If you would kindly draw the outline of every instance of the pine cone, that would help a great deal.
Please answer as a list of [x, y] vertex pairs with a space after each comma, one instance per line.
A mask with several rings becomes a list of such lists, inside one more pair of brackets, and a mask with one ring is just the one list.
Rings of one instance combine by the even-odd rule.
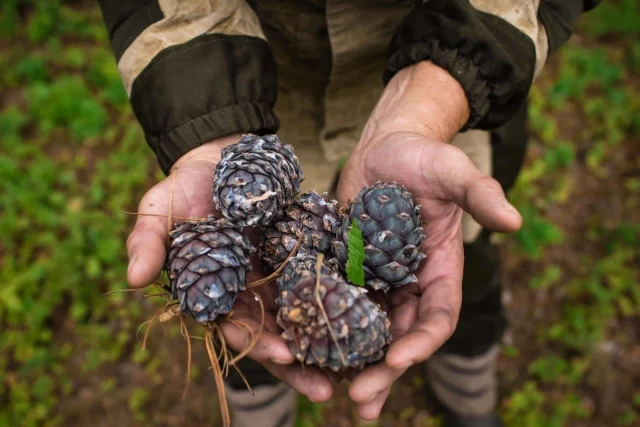
[[208, 324], [213, 323], [218, 315], [229, 313], [238, 293], [246, 288], [246, 272], [251, 271], [250, 254], [255, 251], [249, 240], [225, 220], [210, 216], [204, 221], [188, 221], [178, 225], [170, 234], [171, 241], [166, 264], [171, 286], [172, 298], [179, 300], [181, 313], [194, 317], [199, 323]]
[[303, 195], [292, 203], [275, 222], [265, 228], [259, 247], [259, 252], [264, 265], [272, 270], [277, 269], [295, 247], [299, 238], [303, 240], [297, 253], [307, 253], [313, 255], [319, 252], [327, 254], [331, 251], [331, 243], [334, 238], [334, 234], [340, 222], [336, 209], [337, 201], [329, 199], [327, 193], [321, 194], [312, 191]]
[[416, 206], [412, 196], [404, 187], [394, 182], [390, 183], [378, 182], [372, 186], [362, 189], [355, 199], [349, 204], [347, 216], [342, 222], [343, 226], [337, 231], [338, 239], [332, 243], [332, 248], [341, 268], [345, 268], [348, 257], [348, 238], [351, 221], [355, 219], [363, 235], [365, 250], [364, 268], [366, 285], [374, 289], [387, 291], [392, 287], [399, 287], [412, 283], [418, 283], [414, 273], [426, 255], [420, 252], [420, 246], [425, 238], [421, 224], [419, 206]]
[[304, 177], [292, 147], [288, 145], [283, 145], [275, 135], [259, 136], [250, 134], [243, 137], [238, 143], [225, 147], [222, 151], [222, 158], [216, 167], [214, 185], [214, 200], [217, 208], [234, 226], [241, 227], [259, 225], [268, 225], [300, 191], [300, 184]]
[[[280, 292], [285, 291], [291, 291], [304, 274], [308, 273], [315, 278], [316, 276], [316, 265], [317, 259], [315, 255], [311, 255], [307, 253], [303, 253], [294, 257], [290, 258], [280, 275], [276, 280], [277, 285]], [[338, 267], [334, 259], [329, 260], [325, 259], [321, 268], [321, 275], [335, 275], [338, 271]]]
[[[323, 275], [318, 286], [318, 294], [330, 323], [334, 337], [330, 333], [323, 311], [318, 304], [316, 293], [316, 277], [304, 272], [301, 278], [291, 291], [283, 291], [279, 299], [280, 309], [277, 319], [278, 325], [284, 329], [282, 335], [296, 359], [301, 362], [338, 371], [350, 368], [361, 368], [382, 358], [391, 339], [387, 315], [366, 294], [366, 290], [348, 284], [336, 275]], [[334, 341], [335, 336], [338, 346]]]

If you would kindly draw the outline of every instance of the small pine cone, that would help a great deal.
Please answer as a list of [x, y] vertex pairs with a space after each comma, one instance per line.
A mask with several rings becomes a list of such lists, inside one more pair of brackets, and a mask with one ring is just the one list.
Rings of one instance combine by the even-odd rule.
[[171, 286], [172, 298], [179, 301], [181, 313], [194, 317], [199, 323], [208, 324], [213, 323], [218, 315], [229, 313], [238, 293], [246, 288], [246, 272], [251, 271], [250, 254], [255, 251], [248, 238], [242, 235], [239, 230], [235, 229], [225, 220], [209, 216], [205, 221], [188, 221], [177, 225], [170, 235], [171, 241], [166, 264]]
[[[281, 306], [277, 319], [278, 325], [284, 329], [282, 334], [294, 356], [298, 361], [338, 371], [350, 368], [361, 368], [382, 358], [391, 339], [389, 328], [390, 323], [385, 313], [366, 294], [366, 290], [348, 284], [336, 275], [322, 275], [317, 291], [325, 313], [319, 306], [316, 291], [316, 277], [304, 272], [301, 278], [291, 291], [283, 291], [279, 302]], [[325, 319], [325, 315], [329, 320], [333, 337]]]
[[[311, 255], [307, 253], [303, 253], [289, 259], [281, 274], [276, 280], [279, 292], [286, 291], [291, 291], [304, 274], [309, 274], [315, 278], [316, 274], [317, 259], [315, 255]], [[335, 275], [338, 271], [338, 267], [334, 258], [330, 260], [325, 259], [321, 268], [321, 275]]]
[[388, 183], [377, 182], [373, 185], [362, 189], [355, 199], [350, 203], [346, 217], [342, 222], [343, 226], [336, 232], [338, 237], [332, 244], [333, 251], [341, 268], [345, 268], [348, 257], [348, 239], [351, 221], [355, 219], [363, 235], [365, 250], [364, 268], [366, 285], [374, 289], [387, 291], [392, 287], [396, 288], [412, 283], [417, 283], [417, 278], [414, 273], [425, 256], [419, 249], [425, 238], [421, 224], [420, 207], [416, 205], [410, 192], [404, 187], [394, 182]]
[[259, 253], [264, 265], [272, 271], [278, 268], [295, 248], [299, 238], [303, 238], [298, 253], [306, 253], [313, 255], [319, 252], [327, 254], [331, 252], [331, 243], [335, 236], [335, 232], [340, 222], [336, 207], [337, 201], [329, 199], [327, 193], [321, 194], [312, 191], [304, 194], [290, 205], [272, 224], [265, 228], [259, 247]]
[[240, 227], [269, 224], [300, 191], [300, 183], [305, 179], [291, 145], [282, 144], [275, 135], [259, 136], [250, 134], [244, 136], [238, 143], [225, 147], [222, 151], [222, 158], [216, 167], [213, 192], [216, 206], [233, 225]]

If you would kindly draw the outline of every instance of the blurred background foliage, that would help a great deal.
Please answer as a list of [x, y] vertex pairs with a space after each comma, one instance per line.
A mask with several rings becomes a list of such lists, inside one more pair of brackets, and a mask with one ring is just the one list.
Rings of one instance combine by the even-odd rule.
[[[141, 351], [137, 330], [158, 306], [138, 293], [102, 293], [127, 287], [125, 239], [134, 219], [120, 212], [134, 209], [145, 189], [162, 177], [127, 102], [97, 6], [90, 1], [4, 0], [0, 7], [0, 294], [0, 426], [115, 425], [163, 425], [210, 424], [218, 421], [214, 388], [203, 349], [195, 349], [190, 391], [185, 400], [180, 399], [186, 373], [186, 349], [175, 324], [151, 333], [150, 349]], [[529, 116], [532, 138], [525, 167], [510, 197], [523, 214], [524, 226], [517, 234], [496, 237], [505, 259], [506, 302], [511, 320], [501, 359], [501, 410], [508, 426], [640, 426], [640, 96], [640, 7], [635, 0], [608, 1], [584, 17], [572, 40], [553, 57], [531, 91]], [[417, 367], [397, 384], [378, 424], [384, 426], [436, 426], [440, 423], [423, 400], [421, 372]], [[359, 425], [346, 398], [317, 406], [301, 398], [298, 426]]]

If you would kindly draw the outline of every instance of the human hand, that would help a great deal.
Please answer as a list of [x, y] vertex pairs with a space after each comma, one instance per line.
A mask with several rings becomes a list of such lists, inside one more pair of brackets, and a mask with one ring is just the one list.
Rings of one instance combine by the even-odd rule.
[[428, 255], [417, 273], [419, 283], [392, 290], [387, 293], [375, 292], [371, 295], [389, 314], [393, 339], [384, 361], [359, 372], [349, 372], [347, 376], [352, 380], [348, 394], [356, 404], [359, 415], [366, 420], [377, 418], [394, 381], [412, 365], [425, 361], [451, 336], [457, 323], [462, 297], [463, 248], [461, 233], [462, 209], [470, 213], [479, 224], [493, 230], [507, 232], [516, 231], [521, 225], [521, 216], [507, 201], [498, 182], [479, 171], [461, 150], [448, 144], [468, 118], [468, 105], [462, 88], [446, 71], [430, 63], [423, 62], [400, 71], [387, 86], [364, 130], [361, 140], [344, 168], [338, 190], [338, 197], [342, 203], [356, 195], [362, 188], [378, 181], [395, 181], [407, 187], [421, 207], [426, 237], [421, 249]]
[[[187, 153], [174, 164], [174, 172], [147, 192], [139, 204], [137, 222], [127, 241], [129, 260], [127, 277], [131, 287], [144, 287], [156, 280], [164, 265], [169, 227], [166, 215], [170, 214], [175, 218], [199, 218], [215, 212], [212, 189], [215, 168], [221, 157], [222, 148], [238, 141], [241, 135], [234, 135], [205, 144]], [[328, 400], [332, 393], [332, 383], [339, 380], [336, 376], [308, 367], [303, 371], [301, 365], [293, 364], [294, 358], [286, 343], [280, 336], [275, 318], [278, 308], [275, 302], [275, 286], [263, 286], [253, 290], [261, 296], [264, 306], [264, 326], [259, 340], [248, 356], [265, 366], [271, 373], [301, 393], [318, 402]], [[255, 334], [259, 331], [262, 314], [259, 303], [250, 292], [246, 291], [239, 294], [233, 308], [233, 319], [245, 323]], [[249, 335], [246, 329], [239, 328], [229, 322], [221, 322], [221, 328], [228, 345], [236, 351], [242, 351], [248, 343]], [[257, 258], [251, 259], [255, 269], [247, 277], [248, 283], [262, 277]]]

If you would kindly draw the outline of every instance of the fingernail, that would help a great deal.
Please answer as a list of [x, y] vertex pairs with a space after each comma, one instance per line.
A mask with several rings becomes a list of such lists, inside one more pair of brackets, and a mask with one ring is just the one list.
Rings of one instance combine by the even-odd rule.
[[501, 203], [504, 210], [514, 213], [517, 213], [517, 209], [511, 204], [510, 204], [506, 198], [504, 200], [503, 198]]
[[135, 254], [130, 258], [128, 266], [128, 271], [130, 271], [135, 263], [137, 258], [137, 254], [136, 256]]
[[324, 401], [321, 399], [317, 399], [311, 396], [307, 396], [309, 400], [313, 402], [314, 403], [321, 403]]

